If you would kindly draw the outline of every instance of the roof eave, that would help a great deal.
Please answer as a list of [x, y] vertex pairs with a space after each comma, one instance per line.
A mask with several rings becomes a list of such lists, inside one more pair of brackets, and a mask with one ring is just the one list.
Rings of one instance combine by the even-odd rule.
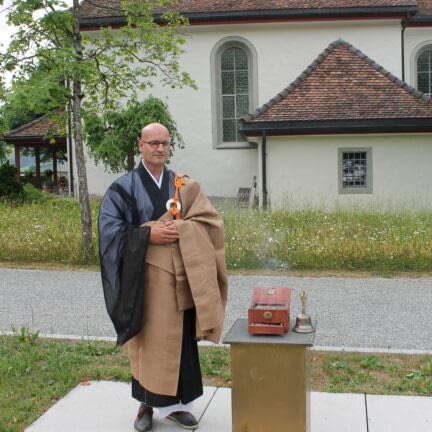
[[[66, 143], [66, 136], [61, 136], [55, 135], [51, 138], [43, 138], [40, 136], [11, 136], [5, 135], [2, 140], [8, 144], [18, 144], [23, 145], [31, 143], [40, 143], [44, 145], [53, 146]], [[54, 139], [55, 141], [53, 144], [50, 139]]]
[[278, 135], [305, 135], [328, 134], [351, 134], [374, 133], [397, 133], [420, 132], [432, 132], [432, 117], [424, 118], [406, 118], [384, 119], [346, 120], [325, 120], [303, 121], [285, 121], [241, 122], [240, 131], [247, 136], [254, 136], [261, 135], [265, 132], [267, 136]]
[[417, 12], [417, 8], [414, 6], [398, 7], [364, 8], [361, 7], [347, 8], [302, 9], [282, 10], [265, 10], [247, 11], [225, 12], [189, 13], [182, 14], [188, 18], [190, 22], [197, 20], [201, 21], [220, 20], [256, 19], [293, 18], [336, 18], [359, 17], [403, 17]]
[[125, 25], [127, 21], [126, 21], [125, 17], [97, 17], [93, 18], [84, 18], [79, 20], [81, 30], [92, 29], [98, 27], [107, 27], [109, 26], [116, 27]]
[[419, 16], [410, 17], [407, 22], [407, 27], [411, 27], [432, 26], [432, 15], [417, 15]]
[[[183, 12], [179, 12], [183, 16], [189, 20], [190, 24], [206, 22], [262, 20], [263, 21], [278, 19], [327, 19], [331, 18], [336, 19], [357, 18], [402, 18], [410, 15], [414, 15], [418, 11], [416, 6], [399, 6], [397, 7], [381, 7], [377, 8], [369, 7], [339, 8], [307, 9], [277, 10], [230, 11], [224, 12], [201, 12], [197, 13]], [[126, 23], [125, 17], [121, 16], [115, 17], [104, 17], [82, 18], [79, 23], [84, 31], [86, 27], [105, 26], [120, 26]], [[156, 22], [162, 21], [160, 14], [154, 16]]]

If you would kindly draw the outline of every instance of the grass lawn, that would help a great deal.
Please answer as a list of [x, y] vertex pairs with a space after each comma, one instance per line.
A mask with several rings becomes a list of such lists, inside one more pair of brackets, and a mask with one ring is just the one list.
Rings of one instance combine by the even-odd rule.
[[[0, 430], [4, 432], [15, 432], [22, 431], [65, 394], [81, 382], [92, 380], [101, 380], [130, 381], [130, 374], [127, 356], [124, 348], [117, 348], [113, 343], [86, 341], [62, 341], [40, 338], [37, 333], [32, 333], [22, 327], [11, 336], [0, 336]], [[311, 372], [311, 390], [316, 391], [382, 394], [432, 395], [432, 356], [420, 355], [366, 354], [312, 351], [310, 356]], [[229, 348], [216, 346], [212, 347], [200, 347], [201, 368], [205, 385], [230, 387], [231, 383]]]

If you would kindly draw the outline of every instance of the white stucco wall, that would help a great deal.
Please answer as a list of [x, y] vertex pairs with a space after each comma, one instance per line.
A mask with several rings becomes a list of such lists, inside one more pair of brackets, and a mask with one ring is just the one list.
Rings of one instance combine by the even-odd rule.
[[[258, 105], [262, 105], [294, 81], [317, 57], [330, 43], [340, 38], [352, 44], [397, 76], [401, 75], [400, 24], [399, 20], [363, 21], [251, 24], [200, 26], [192, 26], [187, 29], [188, 35], [185, 47], [186, 51], [182, 58], [182, 64], [195, 80], [199, 91], [189, 89], [173, 90], [156, 86], [148, 92], [167, 101], [171, 112], [186, 143], [186, 149], [176, 151], [171, 163], [174, 168], [191, 176], [200, 181], [206, 193], [212, 196], [235, 196], [239, 187], [250, 185], [253, 176], [258, 174], [258, 153], [256, 149], [214, 149], [212, 137], [211, 86], [210, 53], [219, 40], [228, 36], [239, 36], [248, 40], [257, 50], [258, 78]], [[117, 175], [106, 175], [103, 165], [96, 168], [89, 157], [88, 165], [89, 189], [91, 193], [102, 195], [106, 188]]]
[[[353, 204], [363, 206], [432, 208], [432, 134], [393, 135], [326, 136], [306, 137], [267, 137], [267, 188], [272, 207], [301, 206], [335, 207]], [[372, 148], [373, 192], [369, 194], [338, 194], [338, 148]]]

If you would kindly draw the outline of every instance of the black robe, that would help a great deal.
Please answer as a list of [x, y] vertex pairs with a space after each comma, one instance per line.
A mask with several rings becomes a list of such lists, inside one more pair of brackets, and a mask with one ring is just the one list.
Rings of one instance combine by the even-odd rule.
[[[175, 174], [165, 168], [160, 190], [140, 161], [138, 168], [116, 180], [107, 191], [101, 203], [99, 218], [99, 246], [102, 282], [107, 310], [116, 330], [118, 345], [122, 345], [140, 331], [142, 319], [143, 277], [145, 268], [144, 262], [149, 239], [150, 227], [140, 227], [145, 222], [159, 219], [166, 211], [166, 202], [175, 193], [174, 180]], [[150, 406], [159, 407], [167, 406], [180, 402], [185, 404], [195, 399], [203, 393], [197, 345], [195, 339], [195, 309], [185, 311], [178, 391], [176, 396], [157, 395], [144, 388], [132, 377], [132, 396]]]
[[140, 227], [143, 223], [157, 219], [166, 212], [166, 202], [174, 193], [173, 179], [175, 174], [165, 169], [160, 190], [141, 162], [137, 169], [122, 176], [110, 186], [102, 201], [99, 216], [99, 248], [102, 282], [107, 310], [117, 332], [117, 344], [121, 345], [138, 333], [141, 327], [141, 311], [138, 306], [142, 301], [142, 284], [144, 268], [143, 264], [147, 248], [150, 231], [149, 227]]

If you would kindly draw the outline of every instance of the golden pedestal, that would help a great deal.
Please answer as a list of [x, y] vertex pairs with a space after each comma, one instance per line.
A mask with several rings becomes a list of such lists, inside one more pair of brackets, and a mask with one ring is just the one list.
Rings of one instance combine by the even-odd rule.
[[248, 335], [247, 319], [238, 319], [225, 337], [223, 342], [231, 345], [232, 401], [232, 432], [310, 432], [309, 346], [312, 346], [315, 333], [304, 334], [289, 332], [283, 335]]

